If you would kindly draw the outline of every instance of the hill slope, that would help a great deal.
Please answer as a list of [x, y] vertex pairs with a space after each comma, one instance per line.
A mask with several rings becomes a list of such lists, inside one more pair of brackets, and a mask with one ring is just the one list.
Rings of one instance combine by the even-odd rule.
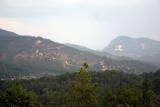
[[109, 70], [113, 69], [118, 70], [122, 70], [126, 72], [136, 72], [134, 73], [147, 72], [154, 71], [158, 68], [155, 66], [132, 60], [117, 60], [109, 58], [103, 57], [101, 57], [90, 52], [77, 50], [77, 49], [69, 47], [63, 44], [57, 43], [50, 40], [39, 37], [23, 36], [18, 35], [14, 33], [6, 31], [1, 29], [0, 32], [0, 73], [3, 74], [7, 75], [8, 72], [12, 74], [13, 73], [25, 75], [28, 74], [38, 74], [45, 73], [60, 74], [66, 72], [70, 72], [77, 71], [84, 62], [87, 62], [90, 66], [92, 70]]
[[160, 65], [160, 53], [159, 55], [160, 51], [160, 41], [157, 41], [145, 38], [132, 38], [125, 36], [122, 36], [118, 37], [111, 42], [104, 50], [106, 52], [108, 52], [114, 55], [130, 57], [136, 59], [147, 62], [154, 64]]

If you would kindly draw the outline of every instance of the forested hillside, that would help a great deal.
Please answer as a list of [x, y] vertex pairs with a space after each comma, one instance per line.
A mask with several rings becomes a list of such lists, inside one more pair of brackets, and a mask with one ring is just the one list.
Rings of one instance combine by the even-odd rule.
[[153, 73], [145, 73], [140, 75], [130, 74], [125, 73], [117, 71], [93, 72], [88, 72], [88, 65], [85, 63], [78, 73], [69, 73], [57, 76], [53, 76], [45, 77], [38, 79], [25, 80], [7, 81], [0, 81], [0, 103], [1, 107], [58, 107], [160, 107], [160, 70]]
[[121, 59], [121, 60], [114, 58], [110, 57], [113, 56], [109, 54], [103, 55], [106, 53], [97, 52], [92, 50], [88, 51], [84, 51], [76, 49], [72, 47], [67, 46], [63, 44], [58, 43], [45, 38], [19, 35], [12, 32], [7, 31], [0, 29], [0, 78], [6, 78], [10, 77], [13, 78], [17, 76], [24, 76], [29, 75], [33, 76], [38, 75], [43, 75], [48, 74], [57, 75], [62, 74], [68, 72], [73, 72], [78, 71], [78, 70], [83, 63], [86, 62], [90, 65], [90, 69], [95, 70], [103, 70], [101, 71], [110, 70], [120, 70], [126, 72], [132, 73], [136, 73], [138, 74], [144, 72], [153, 72], [157, 70], [158, 68], [157, 66], [145, 63], [130, 59]]
[[160, 107], [160, 0], [0, 0], [0, 107]]

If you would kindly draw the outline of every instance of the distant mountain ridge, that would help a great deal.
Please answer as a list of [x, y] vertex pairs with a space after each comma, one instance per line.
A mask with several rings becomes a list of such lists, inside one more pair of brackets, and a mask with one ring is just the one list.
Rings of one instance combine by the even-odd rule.
[[118, 59], [118, 57], [108, 53], [107, 52], [99, 51], [88, 48], [87, 47], [74, 44], [66, 43], [65, 45], [73, 48], [81, 51], [85, 51], [96, 55], [98, 56], [105, 57], [105, 56], [109, 58]]
[[134, 59], [136, 59], [150, 63], [160, 65], [160, 41], [158, 41], [146, 38], [133, 38], [125, 36], [120, 36], [116, 38], [112, 41], [111, 42], [107, 47], [105, 47], [104, 51], [110, 53], [114, 55], [130, 57]]
[[0, 30], [0, 36], [17, 36], [17, 34], [13, 32], [8, 31], [1, 29]]
[[99, 71], [100, 70], [104, 71], [107, 70], [120, 70], [126, 72], [134, 73], [149, 72], [156, 71], [157, 67], [153, 65], [147, 64], [137, 61], [129, 59], [130, 60], [120, 60], [112, 59], [111, 57], [107, 57], [107, 55], [103, 57], [94, 53], [86, 51], [82, 51], [59, 43], [54, 42], [48, 39], [46, 39], [39, 37], [21, 36], [12, 32], [10, 32], [0, 29], [0, 32], [4, 32], [0, 34], [0, 74], [2, 74], [10, 72], [10, 74], [16, 73], [17, 75], [20, 74], [24, 75], [25, 74], [37, 74], [44, 73], [61, 74], [67, 72], [71, 72], [78, 71], [78, 70], [83, 63], [86, 62], [90, 65], [90, 69]]
[[79, 50], [84, 51], [91, 51], [91, 49], [87, 48], [87, 47], [74, 44], [68, 43], [65, 44], [65, 45]]

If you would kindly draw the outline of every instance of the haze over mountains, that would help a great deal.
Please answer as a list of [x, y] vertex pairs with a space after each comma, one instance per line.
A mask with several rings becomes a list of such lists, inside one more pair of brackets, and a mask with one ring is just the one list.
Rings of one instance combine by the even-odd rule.
[[[155, 65], [149, 64], [131, 59], [131, 58], [135, 58], [139, 58], [138, 54], [142, 57], [149, 54], [150, 50], [155, 55], [159, 53], [158, 48], [160, 42], [147, 39], [140, 39], [141, 43], [139, 47], [131, 38], [124, 37], [120, 37], [116, 40], [112, 41], [110, 45], [106, 48], [105, 48], [104, 52], [92, 50], [91, 49], [71, 44], [62, 44], [54, 42], [50, 40], [39, 37], [23, 36], [18, 35], [18, 34], [0, 29], [0, 74], [4, 75], [9, 72], [11, 73], [15, 73], [18, 75], [40, 74], [42, 73], [46, 74], [48, 73], [57, 74], [61, 74], [66, 72], [70, 72], [77, 71], [84, 62], [87, 62], [90, 66], [92, 70], [100, 71], [109, 70], [119, 70], [130, 73], [135, 73], [150, 72], [155, 71], [159, 68]], [[134, 47], [137, 47], [137, 49], [133, 50]], [[140, 48], [142, 50], [135, 51]], [[128, 56], [126, 57], [118, 57], [120, 56]], [[144, 49], [145, 53], [142, 53]], [[152, 42], [150, 45], [150, 40]], [[127, 57], [132, 57], [128, 59]]]
[[105, 47], [104, 51], [107, 52], [108, 52], [114, 55], [129, 57], [135, 59], [143, 61], [154, 64], [159, 65], [160, 65], [160, 41], [157, 41], [146, 38], [132, 38], [125, 36], [120, 36], [118, 37], [111, 42], [107, 47]]

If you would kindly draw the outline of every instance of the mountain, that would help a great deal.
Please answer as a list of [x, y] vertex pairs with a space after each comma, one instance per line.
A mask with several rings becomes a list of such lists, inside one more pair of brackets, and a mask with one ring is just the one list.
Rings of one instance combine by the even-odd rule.
[[87, 47], [74, 44], [68, 43], [65, 44], [65, 45], [79, 50], [82, 51], [91, 51], [91, 49], [87, 48]]
[[99, 51], [88, 48], [87, 47], [74, 44], [66, 43], [65, 45], [69, 47], [71, 47], [78, 50], [83, 51], [90, 52], [88, 53], [94, 54], [98, 56], [111, 58], [116, 59], [121, 58], [117, 56], [115, 56], [113, 55], [103, 51]]
[[47, 73], [56, 74], [61, 74], [61, 73], [77, 71], [84, 62], [87, 62], [90, 66], [91, 70], [121, 70], [125, 72], [134, 73], [132, 72], [136, 73], [147, 72], [156, 71], [157, 67], [152, 65], [133, 60], [116, 60], [109, 57], [102, 57], [93, 53], [92, 52], [79, 50], [65, 45], [63, 44], [57, 43], [48, 39], [43, 38], [39, 37], [35, 37], [19, 35], [12, 32], [7, 31], [0, 29], [0, 74], [5, 76], [16, 75], [23, 75], [44, 74], [49, 74]]
[[54, 42], [50, 40], [39, 37], [22, 36], [18, 35], [14, 36], [6, 36], [8, 35], [12, 35], [13, 33], [6, 31], [2, 31], [6, 33], [0, 34], [0, 62], [4, 64], [5, 65], [13, 65], [15, 66], [22, 71], [35, 72], [41, 72], [39, 73], [48, 72], [61, 73], [65, 71], [73, 71], [77, 69], [78, 70], [82, 63], [85, 62], [92, 64], [92, 62], [96, 62], [99, 58], [95, 56], [97, 55], [91, 55], [85, 52], [82, 52], [78, 50], [71, 48], [59, 43]]
[[157, 64], [155, 65], [160, 65], [160, 53], [159, 55], [160, 51], [160, 41], [157, 41], [146, 38], [132, 38], [125, 36], [120, 36], [118, 37], [111, 42], [107, 47], [105, 47], [104, 51], [110, 53], [114, 55], [129, 57], [137, 60], [144, 61], [148, 63]]

